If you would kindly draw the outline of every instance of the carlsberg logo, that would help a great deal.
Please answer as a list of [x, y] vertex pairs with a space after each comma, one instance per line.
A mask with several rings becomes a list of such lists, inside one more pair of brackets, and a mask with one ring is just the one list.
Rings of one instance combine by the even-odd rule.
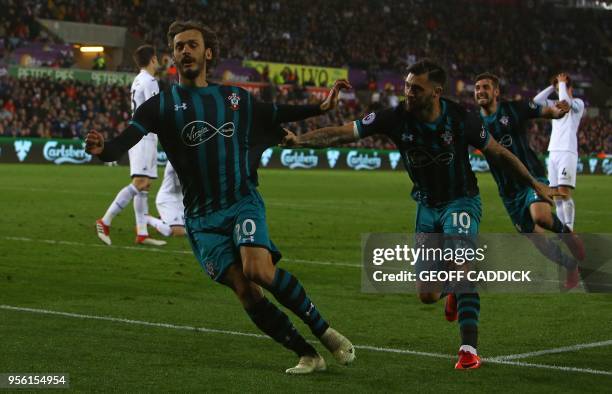
[[347, 164], [350, 168], [354, 168], [356, 170], [360, 170], [364, 169], [371, 170], [376, 169], [381, 167], [381, 159], [376, 152], [370, 153], [365, 153], [367, 152], [360, 153], [357, 151], [350, 151], [347, 156]]
[[315, 155], [314, 150], [310, 150], [307, 152], [284, 149], [281, 154], [281, 161], [282, 165], [291, 168], [289, 169], [300, 168], [312, 168], [318, 166], [318, 157]]
[[43, 148], [43, 154], [45, 159], [53, 162], [56, 164], [70, 163], [79, 164], [91, 161], [91, 156], [85, 152], [84, 145], [86, 144], [82, 143], [80, 148], [73, 145], [66, 145], [62, 144], [60, 145], [58, 141], [48, 141]]

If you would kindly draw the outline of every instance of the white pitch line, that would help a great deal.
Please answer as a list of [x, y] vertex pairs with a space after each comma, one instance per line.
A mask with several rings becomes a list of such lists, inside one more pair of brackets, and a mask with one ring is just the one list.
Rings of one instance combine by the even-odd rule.
[[[123, 250], [175, 254], [182, 254], [191, 255], [192, 251], [180, 250], [170, 250], [145, 246], [123, 246], [113, 245], [109, 246], [98, 243], [85, 243], [70, 241], [57, 240], [35, 239], [24, 237], [0, 236], [0, 239], [11, 241], [34, 242], [49, 244], [90, 247], [118, 249]], [[322, 261], [299, 259], [289, 258], [283, 257], [283, 261], [300, 264], [335, 266], [359, 268], [363, 267], [360, 264], [341, 262]], [[544, 282], [561, 283], [559, 280], [544, 280]], [[601, 286], [612, 287], [612, 284], [597, 284]]]
[[599, 375], [603, 375], [612, 376], [612, 372], [608, 371], [589, 369], [591, 368], [584, 368], [568, 367], [556, 365], [541, 364], [520, 362], [518, 361], [509, 361], [494, 359], [484, 358], [482, 361], [485, 363], [490, 363], [516, 366], [533, 368], [548, 369], [564, 371], [585, 373]]
[[607, 340], [605, 341], [596, 342], [590, 343], [580, 344], [537, 351], [517, 354], [505, 355], [494, 357], [493, 359], [501, 361], [512, 360], [533, 357], [542, 355], [577, 351], [582, 349], [586, 349], [599, 347], [612, 346], [612, 340]]
[[[190, 331], [257, 338], [260, 339], [270, 339], [269, 337], [258, 334], [227, 330], [213, 329], [200, 327], [150, 322], [130, 319], [90, 315], [23, 307], [19, 307], [7, 305], [0, 305], [0, 309], [4, 310], [60, 316], [81, 319], [97, 320], [144, 326]], [[484, 358], [483, 361], [487, 363], [554, 370], [612, 376], [612, 372], [585, 368], [580, 368], [541, 364], [519, 362], [515, 361], [501, 360], [494, 358]], [[355, 348], [377, 352], [403, 354], [437, 358], [451, 359], [456, 356], [437, 353], [415, 351], [406, 349], [401, 349], [371, 346], [372, 345], [355, 345]]]
[[[29, 242], [42, 243], [56, 245], [60, 245], [77, 246], [115, 249], [137, 251], [174, 254], [183, 254], [192, 255], [192, 250], [169, 250], [144, 246], [124, 246], [112, 245], [110, 246], [99, 243], [85, 243], [70, 241], [57, 240], [35, 239], [24, 237], [0, 236], [0, 239], [10, 241]], [[283, 258], [284, 261], [302, 264], [327, 265], [360, 268], [360, 264], [349, 263], [345, 262], [338, 262], [320, 261], [299, 259], [287, 258]]]

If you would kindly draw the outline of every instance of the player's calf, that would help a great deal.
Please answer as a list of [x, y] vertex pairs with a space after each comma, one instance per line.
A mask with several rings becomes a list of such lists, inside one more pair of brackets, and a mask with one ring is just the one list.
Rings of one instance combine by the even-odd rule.
[[[286, 314], [269, 301], [263, 294], [260, 287], [246, 277], [238, 264], [233, 264], [227, 271], [221, 283], [232, 289], [240, 301], [248, 315], [256, 326], [267, 335], [286, 348], [294, 352], [300, 359], [301, 363], [286, 373], [309, 373], [318, 370], [322, 370], [320, 356], [316, 351], [299, 333]], [[322, 363], [324, 369], [324, 361]]]

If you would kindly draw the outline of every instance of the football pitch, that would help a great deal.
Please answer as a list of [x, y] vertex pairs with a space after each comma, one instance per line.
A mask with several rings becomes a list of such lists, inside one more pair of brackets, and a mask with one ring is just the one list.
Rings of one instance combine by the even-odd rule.
[[[457, 325], [444, 320], [443, 303], [423, 306], [414, 295], [361, 294], [360, 257], [361, 234], [371, 232], [413, 232], [416, 205], [410, 198], [411, 183], [404, 172], [371, 172], [260, 170], [260, 191], [266, 203], [271, 237], [285, 255], [280, 265], [297, 276], [330, 324], [351, 339], [356, 346], [357, 360], [350, 367], [340, 367], [320, 344], [316, 345], [328, 362], [328, 371], [307, 376], [286, 376], [283, 370], [296, 364], [296, 356], [270, 340], [261, 336], [228, 289], [210, 280], [193, 257], [186, 239], [170, 239], [166, 247], [154, 248], [134, 245], [134, 214], [131, 206], [112, 222], [112, 247], [105, 246], [95, 237], [94, 221], [102, 215], [118, 190], [129, 181], [127, 167], [30, 165], [0, 165], [0, 373], [69, 373], [71, 389], [82, 391], [160, 392], [175, 391], [336, 392], [492, 392], [609, 392], [612, 385], [612, 294], [482, 294], [479, 351], [485, 362], [480, 370], [454, 371], [459, 340]], [[577, 229], [581, 232], [612, 232], [612, 176], [581, 176], [575, 193]], [[482, 232], [514, 232], [489, 173], [478, 176], [483, 203]], [[298, 328], [310, 341], [315, 339], [298, 318], [289, 314]], [[150, 210], [155, 213], [154, 198], [159, 179], [150, 194]]]

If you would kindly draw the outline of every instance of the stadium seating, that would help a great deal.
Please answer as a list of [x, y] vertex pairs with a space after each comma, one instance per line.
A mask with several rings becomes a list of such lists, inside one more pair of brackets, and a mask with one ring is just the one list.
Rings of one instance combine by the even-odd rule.
[[[425, 55], [438, 59], [446, 65], [451, 79], [470, 78], [479, 71], [490, 70], [500, 75], [503, 85], [537, 88], [543, 87], [552, 73], [562, 69], [571, 70], [573, 75], [593, 75], [608, 82], [612, 74], [602, 59], [610, 50], [602, 41], [612, 42], [612, 31], [603, 14], [587, 10], [551, 9], [549, 3], [487, 0], [450, 2], [439, 0], [425, 2], [418, 0], [373, 2], [365, 0], [353, 0], [350, 7], [335, 7], [332, 1], [311, 0], [306, 8], [302, 2], [229, 0], [225, 1], [185, 1], [161, 2], [145, 0], [107, 1], [104, 7], [92, 6], [95, 2], [87, 0], [21, 1], [9, 0], [0, 22], [0, 66], [6, 65], [9, 54], [29, 45], [53, 42], [53, 38], [35, 22], [35, 17], [130, 27], [130, 33], [166, 52], [165, 31], [173, 19], [200, 19], [217, 30], [223, 43], [222, 57], [226, 59], [255, 59], [326, 66], [346, 66], [366, 70], [372, 78], [382, 70], [402, 71], [406, 65]], [[18, 80], [4, 76], [0, 81], [0, 135], [17, 135], [78, 137], [83, 129], [94, 127], [112, 136], [129, 118], [129, 93], [126, 87], [100, 86], [32, 79]], [[297, 131], [348, 121], [397, 100], [394, 92], [374, 89], [366, 99], [349, 101], [336, 113], [290, 126]], [[581, 153], [612, 152], [611, 122], [603, 116], [583, 120], [579, 140]], [[550, 126], [545, 121], [531, 124], [532, 143], [537, 151], [545, 152]], [[305, 102], [310, 99], [304, 91], [288, 95], [275, 91], [275, 99], [280, 102]], [[359, 142], [362, 147], [391, 148], [391, 144], [382, 138]], [[67, 67], [73, 64], [69, 57], [61, 57], [42, 66]], [[483, 31], [495, 31], [497, 35], [484, 37]], [[470, 103], [471, 97], [457, 97]]]

